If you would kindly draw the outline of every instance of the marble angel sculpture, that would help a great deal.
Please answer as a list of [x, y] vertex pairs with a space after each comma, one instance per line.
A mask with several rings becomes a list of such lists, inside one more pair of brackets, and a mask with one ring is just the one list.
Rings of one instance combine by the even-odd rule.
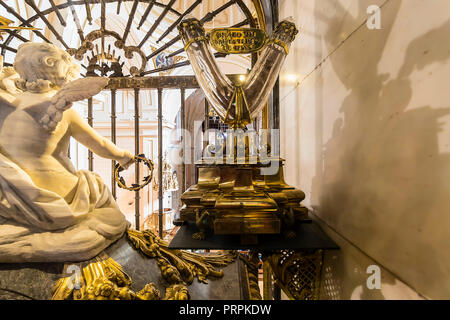
[[91, 97], [101, 91], [107, 83], [108, 79], [97, 77], [74, 80], [79, 76], [79, 68], [65, 51], [47, 43], [24, 43], [18, 49], [13, 67], [3, 68], [0, 73], [0, 262], [62, 262], [87, 260], [95, 256], [117, 239], [121, 237], [129, 225], [114, 200], [110, 192], [98, 175], [84, 170], [76, 171], [68, 158], [69, 139], [72, 137], [100, 156], [117, 161], [126, 168], [135, 160], [132, 154], [119, 148], [92, 129], [71, 106], [73, 102]]

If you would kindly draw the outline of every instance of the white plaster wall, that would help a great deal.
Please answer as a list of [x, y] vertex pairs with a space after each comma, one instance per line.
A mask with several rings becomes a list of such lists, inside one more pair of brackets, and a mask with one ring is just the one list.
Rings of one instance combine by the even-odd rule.
[[[383, 282], [383, 286], [391, 286], [389, 295], [371, 292], [367, 295], [352, 294], [349, 288], [341, 298], [412, 298], [414, 294], [404, 291], [406, 287], [428, 298], [450, 298], [450, 217], [449, 213], [450, 197], [450, 94], [448, 87], [450, 73], [450, 43], [447, 38], [450, 33], [450, 0], [279, 0], [280, 18], [293, 15], [300, 31], [281, 74], [281, 151], [286, 160], [286, 181], [301, 188], [307, 195], [306, 204], [343, 244], [337, 280], [358, 288], [348, 269], [356, 266], [364, 271], [367, 263], [375, 262], [391, 275], [391, 279]], [[369, 30], [365, 23], [368, 16], [365, 9], [373, 3], [381, 7], [381, 30]]]

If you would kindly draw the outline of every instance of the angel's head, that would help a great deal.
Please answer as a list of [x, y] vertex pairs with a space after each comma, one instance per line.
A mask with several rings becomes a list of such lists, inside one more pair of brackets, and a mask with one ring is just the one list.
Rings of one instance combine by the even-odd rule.
[[61, 87], [66, 83], [79, 77], [80, 67], [74, 62], [72, 58], [67, 52], [48, 43], [37, 43], [27, 42], [19, 46], [15, 59], [14, 68], [23, 80], [29, 83], [34, 83], [40, 80], [47, 80], [52, 84]]

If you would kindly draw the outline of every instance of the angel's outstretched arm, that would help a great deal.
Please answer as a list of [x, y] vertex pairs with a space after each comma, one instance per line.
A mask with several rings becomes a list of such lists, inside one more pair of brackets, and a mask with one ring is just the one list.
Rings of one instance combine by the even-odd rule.
[[129, 152], [119, 148], [109, 140], [100, 135], [80, 116], [76, 110], [70, 109], [65, 112], [65, 116], [68, 121], [71, 135], [79, 142], [96, 154], [102, 157], [118, 161], [122, 166], [126, 167], [134, 161], [134, 156]]

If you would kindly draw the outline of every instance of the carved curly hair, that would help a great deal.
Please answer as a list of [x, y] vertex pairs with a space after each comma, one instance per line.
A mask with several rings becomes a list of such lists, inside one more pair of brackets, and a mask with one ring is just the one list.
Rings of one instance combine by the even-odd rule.
[[29, 42], [19, 45], [15, 59], [14, 68], [20, 76], [16, 81], [16, 86], [23, 90], [35, 92], [40, 92], [47, 91], [53, 88], [62, 86], [69, 81], [73, 80], [79, 76], [80, 69], [67, 52], [48, 43], [35, 43]]

